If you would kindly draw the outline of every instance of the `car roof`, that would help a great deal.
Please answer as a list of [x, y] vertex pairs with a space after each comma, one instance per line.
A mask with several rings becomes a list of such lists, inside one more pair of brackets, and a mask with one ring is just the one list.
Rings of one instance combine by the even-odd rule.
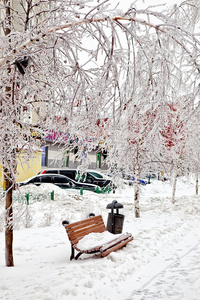
[[71, 169], [59, 168], [55, 168], [49, 169], [51, 168], [47, 168], [45, 169], [44, 169], [40, 172], [47, 171], [78, 171], [75, 169]]
[[31, 180], [37, 177], [52, 176], [57, 176], [65, 178], [67, 177], [68, 179], [72, 180], [72, 179], [66, 176], [61, 174], [58, 174], [54, 173], [56, 174], [52, 173], [48, 174], [49, 173], [45, 173], [43, 174], [39, 174], [35, 176], [29, 178], [24, 181], [28, 181]]
[[[60, 174], [56, 174], [52, 173], [48, 174], [49, 173], [45, 173], [43, 174], [39, 174], [28, 179], [22, 182], [26, 182], [31, 180], [37, 177], [51, 176], [55, 176], [69, 179], [71, 181], [76, 184], [78, 183], [78, 182], [64, 175]], [[80, 184], [89, 186], [98, 187], [98, 185], [88, 183], [84, 183], [84, 182]]]

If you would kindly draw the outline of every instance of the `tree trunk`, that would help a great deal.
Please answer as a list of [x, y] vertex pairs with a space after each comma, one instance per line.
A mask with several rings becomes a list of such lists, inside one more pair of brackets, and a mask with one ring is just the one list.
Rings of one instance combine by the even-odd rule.
[[6, 266], [10, 267], [14, 266], [13, 255], [13, 219], [12, 200], [12, 193], [13, 185], [11, 176], [10, 172], [6, 169], [4, 169], [4, 179], [6, 195], [5, 206], [6, 211], [5, 220], [5, 227], [6, 225], [5, 232], [5, 256]]
[[172, 200], [173, 205], [175, 202], [175, 197], [176, 187], [178, 174], [178, 170], [180, 165], [180, 162], [182, 157], [183, 151], [187, 141], [188, 135], [187, 136], [181, 148], [180, 152], [176, 166], [174, 181], [173, 187]]
[[[9, 138], [10, 137], [6, 136], [4, 138], [5, 148], [3, 152], [2, 159], [4, 178], [4, 182], [6, 195], [5, 200], [5, 208], [6, 212], [5, 217], [5, 258], [6, 266], [10, 267], [14, 266], [13, 255], [13, 216], [12, 199], [12, 195], [14, 183], [14, 179], [11, 174], [14, 174], [9, 170], [13, 169], [12, 171], [16, 168], [16, 164], [15, 149], [12, 150], [12, 154], [8, 153], [11, 151], [12, 146], [10, 143]], [[7, 98], [11, 97], [11, 89], [8, 85], [6, 88]], [[8, 73], [10, 73], [10, 68], [8, 68]], [[12, 121], [15, 122], [15, 120]]]
[[140, 181], [140, 164], [141, 152], [141, 148], [143, 140], [144, 139], [140, 138], [139, 143], [137, 149], [136, 161], [135, 168], [135, 186], [134, 203], [135, 213], [135, 217], [138, 218], [140, 217], [140, 208], [139, 204], [140, 190], [139, 179]]
[[139, 201], [140, 192], [139, 194], [140, 191], [139, 190], [139, 184], [137, 181], [135, 184], [135, 189], [134, 200], [135, 216], [137, 218], [141, 217], [140, 216], [140, 212]]
[[198, 172], [196, 172], [196, 195], [198, 195]]
[[[6, 152], [9, 151], [9, 147], [4, 148], [4, 155], [2, 158], [3, 166], [4, 180], [6, 196], [5, 203], [6, 214], [5, 215], [5, 256], [6, 266], [10, 267], [14, 266], [13, 255], [13, 219], [12, 200], [13, 182], [12, 178], [11, 173], [8, 169], [4, 164], [4, 161], [6, 154], [7, 156]], [[5, 6], [6, 21], [5, 23], [4, 30], [4, 34], [8, 36], [11, 32], [11, 17], [10, 0], [4, 0], [3, 2]], [[7, 98], [11, 98], [11, 86], [7, 86], [6, 89]], [[9, 75], [11, 71], [10, 67], [7, 68], [8, 72], [8, 76]], [[11, 40], [9, 40], [9, 41], [11, 45]]]
[[174, 205], [175, 201], [175, 198], [176, 188], [178, 173], [178, 164], [177, 164], [174, 177], [173, 189], [172, 196], [172, 202]]

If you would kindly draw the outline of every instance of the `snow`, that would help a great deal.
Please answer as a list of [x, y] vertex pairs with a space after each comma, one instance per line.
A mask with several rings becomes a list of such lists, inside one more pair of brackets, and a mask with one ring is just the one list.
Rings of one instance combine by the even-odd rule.
[[113, 235], [112, 233], [105, 231], [106, 232], [98, 233], [91, 233], [87, 235], [80, 240], [77, 245], [77, 248], [81, 250], [85, 250], [95, 248], [103, 245], [111, 241], [115, 238], [116, 238], [120, 236], [119, 234]]
[[[171, 204], [172, 186], [170, 181], [163, 182], [155, 180], [151, 184], [141, 187], [141, 218], [134, 218], [133, 187], [125, 186], [121, 189], [117, 189], [115, 194], [96, 194], [85, 190], [82, 196], [78, 190], [62, 190], [50, 184], [45, 184], [40, 187], [30, 186], [20, 188], [22, 193], [30, 192], [34, 194], [40, 193], [45, 195], [53, 190], [55, 191], [55, 201], [48, 199], [42, 201], [30, 200], [29, 206], [15, 201], [14, 206], [15, 221], [14, 240], [14, 259], [15, 267], [11, 268], [5, 267], [4, 231], [0, 229], [0, 299], [7, 300], [31, 300], [35, 299], [46, 300], [64, 299], [69, 300], [103, 300], [174, 299], [197, 300], [199, 296], [200, 282], [200, 264], [199, 260], [200, 250], [200, 234], [199, 230], [200, 212], [200, 196], [195, 196], [195, 180], [191, 178], [179, 178], [177, 188], [175, 205]], [[77, 260], [70, 261], [71, 247], [61, 221], [66, 220], [73, 222], [88, 218], [89, 213], [101, 214], [106, 225], [109, 210], [105, 207], [114, 200], [122, 203], [124, 208], [119, 211], [125, 215], [123, 232], [131, 232], [135, 239], [125, 247], [102, 258], [97, 254], [84, 254]], [[0, 209], [0, 220], [3, 221], [4, 205], [1, 200]]]

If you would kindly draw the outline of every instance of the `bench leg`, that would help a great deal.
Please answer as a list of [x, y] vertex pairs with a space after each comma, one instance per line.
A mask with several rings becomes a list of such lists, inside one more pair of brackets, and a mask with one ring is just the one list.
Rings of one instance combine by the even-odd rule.
[[71, 248], [71, 254], [70, 259], [71, 261], [74, 257], [74, 249], [72, 245]]
[[89, 251], [82, 251], [84, 252], [80, 251], [75, 257], [75, 261], [76, 260], [84, 253], [89, 254], [93, 254], [101, 251], [98, 249], [97, 250]]
[[80, 256], [82, 254], [84, 253], [82, 252], [80, 252], [76, 255], [75, 260], [77, 260]]

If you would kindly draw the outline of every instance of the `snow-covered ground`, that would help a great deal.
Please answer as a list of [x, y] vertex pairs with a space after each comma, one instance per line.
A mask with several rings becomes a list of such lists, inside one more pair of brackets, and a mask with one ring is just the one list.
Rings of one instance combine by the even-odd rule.
[[[15, 202], [14, 207], [15, 220], [14, 241], [14, 259], [15, 267], [11, 268], [5, 267], [3, 219], [4, 205], [1, 200], [0, 208], [0, 299], [7, 300], [55, 300], [59, 299], [76, 300], [102, 300], [173, 299], [198, 300], [200, 292], [200, 269], [199, 264], [200, 245], [200, 232], [199, 228], [200, 214], [200, 196], [195, 196], [195, 185], [192, 179], [181, 178], [178, 182], [175, 205], [171, 204], [172, 185], [168, 182], [154, 181], [149, 185], [142, 187], [140, 203], [141, 203], [141, 218], [134, 218], [133, 187], [124, 186], [124, 188], [117, 189], [115, 194], [103, 195], [84, 191], [82, 196], [78, 191], [68, 190], [62, 190], [54, 186], [47, 184], [39, 188], [34, 186], [24, 187], [23, 191], [28, 190], [33, 193], [45, 193], [55, 190], [55, 200], [35, 201], [31, 200], [28, 206]], [[102, 258], [97, 255], [83, 255], [76, 261], [69, 261], [71, 248], [64, 228], [61, 223], [64, 219], [73, 222], [88, 218], [89, 212], [102, 215], [106, 225], [109, 210], [105, 207], [115, 199], [125, 207], [119, 211], [125, 215], [123, 232], [131, 232], [134, 238], [127, 246]]]

